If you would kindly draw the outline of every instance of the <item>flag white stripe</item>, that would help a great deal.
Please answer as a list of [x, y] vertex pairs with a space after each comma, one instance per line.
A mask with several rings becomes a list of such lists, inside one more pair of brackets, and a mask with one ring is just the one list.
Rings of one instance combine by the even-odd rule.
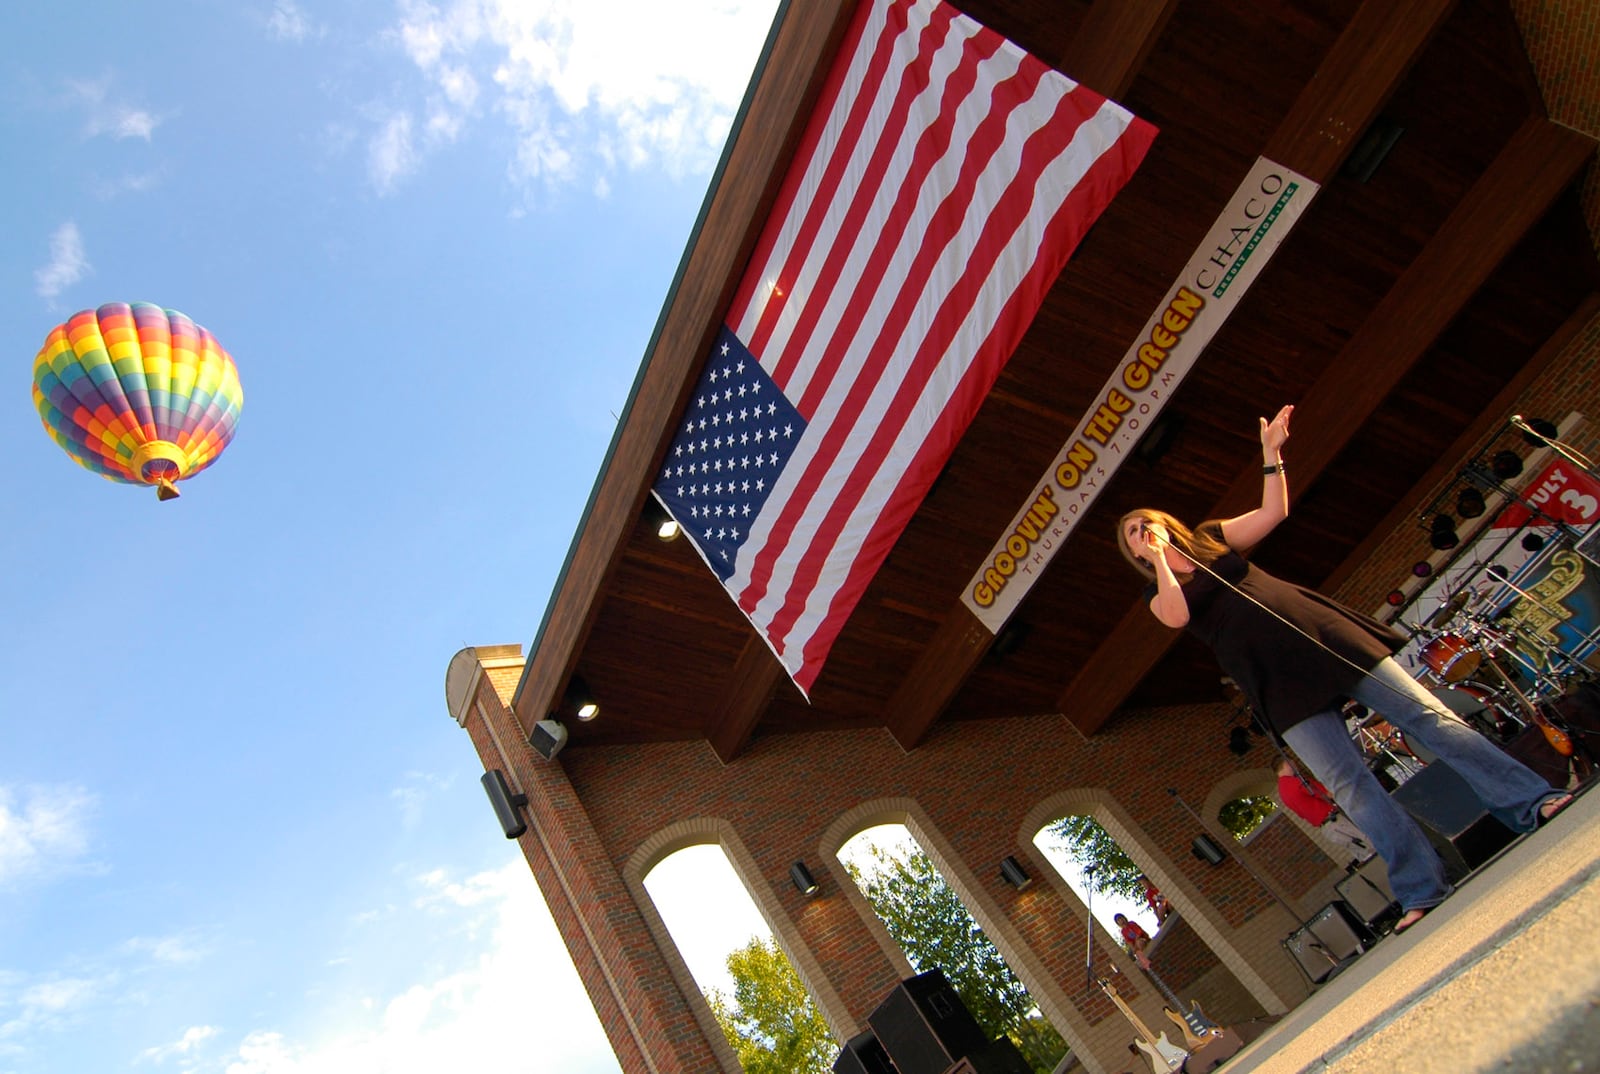
[[[959, 232], [943, 250], [899, 346], [889, 356], [881, 382], [822, 487], [831, 487], [838, 469], [853, 467], [862, 440], [870, 437], [927, 332], [933, 330], [932, 316], [962, 273], [996, 202], [998, 194], [969, 203]], [[1066, 153], [1056, 158], [1036, 182], [1030, 218], [1005, 247], [985, 286], [999, 288], [1007, 296], [1032, 264], [1046, 223], [1059, 203], [1046, 183], [1061, 183], [1054, 190], [1070, 188], [1093, 161], [1075, 159], [1075, 150], [1097, 159], [1107, 146], [1105, 137], [1086, 137], [1092, 130], [1080, 130]], [[845, 325], [842, 304], [829, 308], [832, 331], [845, 332], [884, 324], [908, 264], [926, 240], [926, 231], [912, 226], [902, 235], [892, 270], [879, 280], [862, 280], [862, 287], [877, 287], [868, 315]], [[805, 466], [821, 445], [855, 381], [842, 377], [829, 388], [803, 441], [773, 494], [773, 503], [787, 498], [803, 478]], [[975, 194], [1003, 190], [1019, 171], [1023, 146], [1036, 127], [1023, 119], [1029, 108], [1014, 111], [1005, 144], [995, 153], [974, 186]], [[728, 585], [735, 594], [742, 594], [779, 513], [768, 511], [753, 528]], [[809, 511], [782, 558], [790, 568], [768, 586], [768, 594], [782, 591], [798, 561], [794, 549], [809, 547], [820, 517]], [[925, 186], [922, 202], [942, 200], [958, 174], [966, 145], [957, 141], [934, 172], [944, 179], [936, 193]], [[972, 347], [986, 337], [998, 305], [992, 307], [983, 326], [964, 325], [964, 346]], [[1036, 96], [1045, 98], [1041, 105], [1052, 110], [1062, 93], [1046, 79]], [[879, 362], [846, 361], [843, 368], [876, 373]], [[1113, 119], [1112, 143], [1124, 124], [1115, 123], [1121, 109], [1102, 109], [1099, 116]], [[863, 246], [878, 237], [870, 227], [861, 234]], [[959, 351], [962, 366], [974, 351]], [[932, 208], [918, 214], [925, 221]], [[933, 405], [942, 410], [943, 399]]]
[[[907, 474], [901, 461], [913, 457], [957, 389], [969, 362], [992, 330], [1000, 308], [1037, 259], [1045, 228], [1062, 206], [1047, 194], [1075, 186], [1091, 163], [1113, 145], [1127, 123], [1127, 113], [1108, 105], [1082, 127], [1068, 148], [1045, 168], [1033, 185], [1034, 195], [1028, 216], [1006, 244], [983, 288], [995, 299], [974, 305], [948, 344], [924, 396], [886, 457], [880, 460], [870, 484], [853, 508], [837, 542], [821, 550], [811, 545], [824, 512], [808, 510], [768, 588], [767, 597], [750, 614], [751, 621], [766, 632], [790, 587], [795, 569], [815, 555], [823, 556], [818, 584], [810, 588], [803, 612], [784, 636], [770, 639], [795, 670], [804, 645], [824, 618], [858, 554], [860, 541], [871, 529], [881, 511]], [[876, 427], [873, 415], [880, 415], [899, 382], [881, 381], [872, 405], [852, 429], [849, 443], [823, 481], [824, 487], [841, 486]], [[944, 259], [953, 279], [960, 271], [955, 252], [969, 248], [985, 217], [969, 215], [963, 230], [966, 242], [950, 246]], [[741, 552], [739, 570], [728, 580], [731, 592], [741, 592], [736, 583], [757, 541], [767, 536], [752, 530], [752, 539]], [[1002, 164], [999, 156], [993, 169], [1000, 181], [1016, 173], [1014, 159]], [[796, 474], [799, 451], [784, 475]], [[833, 409], [825, 402], [821, 412]], [[815, 426], [805, 437], [810, 442]]]

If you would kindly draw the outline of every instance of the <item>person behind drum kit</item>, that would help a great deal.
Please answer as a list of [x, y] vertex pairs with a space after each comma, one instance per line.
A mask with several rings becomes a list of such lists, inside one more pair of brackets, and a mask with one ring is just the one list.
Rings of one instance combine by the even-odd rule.
[[1354, 823], [1340, 810], [1325, 786], [1319, 781], [1305, 777], [1288, 757], [1282, 757], [1277, 770], [1278, 797], [1283, 806], [1296, 814], [1350, 854], [1347, 864], [1359, 864], [1372, 857], [1375, 852], [1370, 842]]
[[1339, 709], [1351, 699], [1382, 713], [1410, 740], [1431, 751], [1464, 778], [1489, 809], [1516, 831], [1529, 831], [1567, 805], [1572, 799], [1482, 737], [1440, 704], [1391, 657], [1407, 640], [1402, 634], [1315, 592], [1276, 578], [1243, 559], [1288, 516], [1289, 500], [1282, 452], [1294, 407], [1285, 405], [1273, 418], [1258, 421], [1264, 462], [1261, 506], [1233, 518], [1207, 521], [1192, 530], [1168, 513], [1146, 508], [1130, 512], [1118, 522], [1117, 540], [1124, 557], [1149, 581], [1149, 609], [1164, 626], [1188, 630], [1210, 646], [1223, 669], [1240, 686], [1255, 711], [1294, 752], [1373, 845], [1386, 864], [1391, 888], [1404, 911], [1394, 931], [1405, 932], [1452, 892], [1442, 862], [1415, 821], [1383, 790], [1349, 735]]

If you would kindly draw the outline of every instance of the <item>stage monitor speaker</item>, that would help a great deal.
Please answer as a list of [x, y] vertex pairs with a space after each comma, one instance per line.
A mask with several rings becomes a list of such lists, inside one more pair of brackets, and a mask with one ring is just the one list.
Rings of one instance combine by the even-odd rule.
[[1452, 880], [1460, 879], [1484, 863], [1515, 839], [1515, 833], [1490, 814], [1463, 778], [1444, 762], [1434, 761], [1400, 785], [1391, 795], [1419, 824], [1440, 855]]
[[943, 1074], [958, 1060], [985, 1047], [990, 1041], [942, 972], [936, 969], [904, 980], [868, 1017], [870, 1027], [892, 1060], [899, 1074]]
[[1335, 889], [1341, 898], [1358, 919], [1370, 927], [1375, 922], [1398, 909], [1398, 905], [1390, 888], [1380, 859], [1372, 857], [1335, 884]]
[[1336, 900], [1325, 907], [1281, 942], [1312, 982], [1321, 982], [1343, 966], [1347, 960], [1364, 952], [1366, 942], [1341, 901]]
[[898, 1074], [887, 1052], [872, 1031], [868, 1030], [848, 1040], [831, 1066], [834, 1074]]

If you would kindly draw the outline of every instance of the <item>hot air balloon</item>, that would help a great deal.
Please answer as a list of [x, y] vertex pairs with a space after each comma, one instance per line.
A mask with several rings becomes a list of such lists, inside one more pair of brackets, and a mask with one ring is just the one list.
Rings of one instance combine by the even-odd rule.
[[232, 438], [244, 397], [233, 359], [208, 331], [179, 312], [147, 303], [110, 303], [80, 312], [52, 330], [34, 361], [33, 398], [48, 435], [80, 465], [115, 482], [154, 485], [161, 501], [178, 497], [177, 482], [191, 477], [215, 462]]

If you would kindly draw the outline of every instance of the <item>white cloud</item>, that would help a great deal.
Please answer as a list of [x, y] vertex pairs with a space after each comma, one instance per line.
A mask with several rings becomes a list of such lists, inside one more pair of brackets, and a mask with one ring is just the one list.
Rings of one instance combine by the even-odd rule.
[[56, 977], [26, 985], [14, 995], [0, 993], [0, 1043], [12, 1047], [14, 1042], [38, 1030], [56, 1028], [73, 1020], [101, 996], [110, 981], [79, 977]]
[[433, 791], [448, 789], [450, 781], [432, 774], [417, 772], [408, 772], [402, 785], [391, 790], [390, 797], [398, 807], [402, 824], [406, 828], [412, 828], [421, 821], [423, 810]]
[[[516, 859], [501, 869], [457, 880], [439, 870], [421, 877], [421, 906], [456, 909], [456, 918], [472, 918], [483, 941], [454, 967], [371, 1004], [372, 1018], [366, 1026], [352, 1026], [348, 1011], [324, 1032], [295, 1036], [273, 1027], [248, 1032], [220, 1067], [228, 1074], [346, 1074], [350, 1071], [382, 1071], [386, 1074], [435, 1074], [440, 1070], [501, 1069], [514, 1056], [516, 1069], [534, 1074], [613, 1074], [619, 1069], [547, 914], [525, 863]], [[532, 1039], [528, 1032], [530, 1010], [552, 1031]]]
[[401, 112], [390, 115], [368, 146], [368, 174], [374, 186], [381, 195], [392, 191], [400, 181], [416, 169], [420, 155], [413, 144], [411, 116], [407, 113]]
[[124, 942], [123, 949], [124, 953], [145, 955], [155, 962], [167, 964], [178, 964], [198, 961], [205, 952], [188, 937], [174, 935], [158, 937], [137, 937]]
[[267, 17], [266, 24], [269, 34], [279, 40], [298, 42], [320, 34], [305, 14], [293, 0], [276, 0], [270, 13]]
[[216, 1036], [221, 1031], [216, 1027], [206, 1025], [191, 1027], [175, 1042], [146, 1049], [139, 1056], [140, 1060], [163, 1064], [169, 1058], [188, 1056], [206, 1041]]
[[109, 135], [117, 139], [137, 138], [148, 142], [163, 119], [142, 108], [111, 98], [109, 78], [96, 82], [73, 81], [68, 84], [71, 92], [84, 106], [88, 113], [85, 131], [86, 137]]
[[[88, 851], [88, 823], [96, 800], [83, 788], [75, 786], [34, 787], [21, 792], [0, 785], [0, 886], [24, 879], [48, 877], [76, 862]], [[40, 294], [53, 298], [60, 288], [46, 289], [44, 273], [59, 270], [66, 284], [75, 281], [82, 272], [71, 270], [71, 262], [82, 263], [81, 245], [76, 239], [76, 228], [69, 224], [75, 255], [57, 253], [52, 266], [41, 272]]]
[[[453, 0], [441, 5], [408, 0], [393, 36], [427, 82], [422, 107], [427, 138], [410, 159], [414, 167], [421, 154], [453, 140], [482, 110], [496, 113], [508, 123], [517, 142], [509, 170], [516, 180], [555, 186], [589, 175], [591, 189], [603, 189], [604, 174], [617, 168], [659, 167], [673, 175], [709, 169], [719, 153], [775, 9], [775, 0], [701, 0], [693, 5], [662, 4], [657, 0], [614, 0], [602, 5], [583, 0]], [[390, 139], [386, 129], [374, 144]]]

